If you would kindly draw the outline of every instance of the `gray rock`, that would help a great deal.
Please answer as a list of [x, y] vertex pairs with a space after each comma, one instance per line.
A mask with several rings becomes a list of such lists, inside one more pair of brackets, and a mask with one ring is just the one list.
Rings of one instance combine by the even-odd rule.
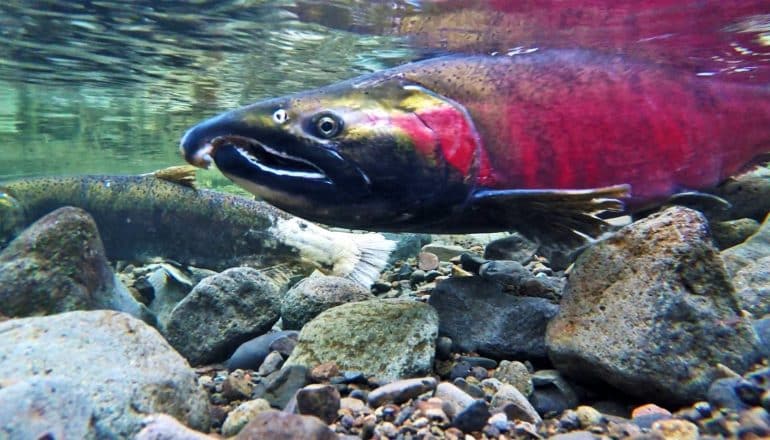
[[94, 410], [86, 394], [79, 389], [77, 382], [64, 378], [31, 377], [14, 384], [5, 384], [0, 390], [0, 437], [10, 439], [72, 438], [77, 439], [95, 438], [95, 434], [91, 429], [91, 418]]
[[741, 304], [742, 309], [746, 310], [751, 313], [754, 317], [759, 318], [766, 314], [770, 313], [770, 256], [761, 258], [756, 261], [750, 263], [736, 272], [732, 280], [734, 286]]
[[241, 343], [268, 331], [279, 318], [279, 302], [278, 287], [270, 280], [255, 269], [246, 267], [227, 269], [219, 274], [204, 279], [173, 309], [166, 327], [166, 338], [192, 365], [221, 361], [227, 358]]
[[337, 440], [337, 435], [316, 417], [294, 414], [272, 410], [259, 412], [240, 432], [234, 440], [254, 440], [259, 439], [282, 440], [307, 439], [320, 440]]
[[455, 345], [455, 351], [475, 352], [495, 358], [510, 358], [541, 359], [546, 357], [545, 332], [547, 322], [558, 312], [558, 307], [544, 298], [522, 297], [504, 293], [501, 286], [494, 282], [477, 277], [449, 278], [437, 285], [428, 302], [439, 313], [440, 334], [450, 337]]
[[339, 391], [334, 387], [330, 385], [320, 384], [311, 384], [299, 390], [296, 395], [297, 409], [300, 414], [316, 416], [327, 424], [333, 423], [337, 418], [337, 413], [340, 408], [341, 397]]
[[490, 242], [485, 248], [484, 253], [484, 258], [490, 260], [510, 260], [525, 264], [529, 262], [533, 257], [538, 248], [538, 244], [530, 240], [518, 233], [514, 233], [507, 237]]
[[172, 271], [180, 271], [169, 264], [154, 264], [147, 268], [152, 271], [143, 277], [145, 281], [151, 288], [154, 296], [148, 306], [158, 319], [160, 332], [164, 333], [168, 321], [174, 308], [180, 302], [188, 295], [194, 286], [172, 275]]
[[456, 257], [468, 251], [461, 246], [455, 245], [448, 245], [435, 243], [431, 243], [426, 245], [422, 247], [421, 252], [427, 252], [435, 254], [439, 259], [441, 261], [448, 261], [455, 257]]
[[281, 301], [281, 314], [284, 330], [299, 330], [309, 321], [325, 310], [346, 303], [374, 299], [374, 296], [369, 289], [349, 279], [332, 276], [316, 276], [306, 278], [295, 285], [284, 295]]
[[238, 434], [245, 425], [261, 412], [271, 410], [269, 402], [264, 399], [257, 399], [244, 402], [239, 405], [227, 415], [221, 429], [222, 435], [226, 437], [230, 437]]
[[489, 411], [489, 407], [486, 401], [482, 399], [478, 399], [468, 406], [457, 415], [452, 422], [452, 425], [456, 427], [465, 433], [469, 433], [480, 430], [486, 425], [487, 421], [491, 415]]
[[269, 401], [272, 406], [280, 408], [284, 408], [289, 402], [298, 390], [305, 386], [308, 382], [308, 371], [304, 366], [298, 365], [285, 365], [282, 369], [270, 376], [266, 380], [265, 391], [262, 397]]
[[145, 418], [142, 423], [143, 427], [141, 431], [134, 437], [134, 440], [216, 440], [216, 438], [197, 431], [191, 430], [172, 417], [165, 414], [155, 414]]
[[559, 277], [539, 276], [535, 276], [526, 268], [516, 261], [489, 261], [482, 265], [479, 273], [481, 277], [498, 283], [502, 285], [504, 291], [512, 293], [516, 295], [537, 297], [544, 298], [551, 300], [558, 300], [561, 296], [564, 285], [563, 278]]
[[[193, 428], [207, 431], [209, 427], [208, 399], [202, 389], [198, 388], [195, 372], [189, 366], [152, 327], [125, 314], [111, 311], [77, 311], [39, 318], [14, 319], [0, 323], [0, 367], [5, 381], [19, 383], [38, 380], [43, 376], [48, 380], [69, 382], [78, 389], [79, 393], [63, 396], [50, 396], [51, 405], [56, 404], [60, 411], [68, 411], [72, 420], [77, 420], [83, 410], [73, 405], [58, 405], [59, 400], [89, 407], [92, 416], [90, 436], [100, 438], [129, 438], [140, 431], [143, 417], [155, 413], [167, 413]], [[53, 413], [37, 414], [40, 418], [61, 423], [59, 414]]]
[[436, 387], [437, 383], [436, 379], [429, 377], [421, 378], [403, 379], [379, 387], [371, 391], [368, 396], [369, 407], [376, 408], [386, 403], [392, 403], [401, 404], [426, 392], [433, 391]]
[[232, 371], [236, 369], [245, 369], [258, 370], [270, 352], [277, 351], [287, 357], [291, 354], [295, 345], [299, 333], [296, 331], [278, 331], [259, 336], [241, 344], [226, 363], [228, 370]]
[[762, 318], [753, 321], [753, 326], [760, 340], [760, 345], [763, 351], [763, 355], [766, 357], [770, 357], [770, 316], [766, 316]]
[[749, 409], [750, 405], [746, 403], [741, 399], [736, 390], [737, 386], [743, 380], [740, 378], [734, 378], [721, 378], [714, 381], [710, 386], [707, 393], [707, 398], [710, 405], [714, 408], [722, 408], [734, 411], [741, 411]]
[[437, 385], [435, 392], [435, 396], [441, 399], [445, 404], [444, 408], [447, 415], [450, 419], [454, 419], [456, 415], [472, 404], [475, 400], [472, 396], [453, 384], [448, 382], [442, 382]]
[[539, 424], [542, 420], [535, 409], [521, 392], [517, 388], [512, 385], [502, 383], [492, 398], [491, 403], [491, 409], [492, 413], [496, 413], [501, 412], [505, 413], [508, 419], [514, 421], [523, 421], [535, 424]]
[[277, 351], [272, 351], [265, 359], [260, 367], [257, 373], [262, 376], [267, 376], [280, 369], [284, 361], [283, 356]]
[[585, 251], [578, 260], [570, 276], [558, 316], [549, 323], [547, 338], [550, 357], [557, 369], [569, 375], [606, 382], [630, 394], [671, 403], [687, 403], [704, 398], [709, 384], [720, 375], [716, 365], [721, 363], [739, 372], [744, 371], [759, 358], [758, 339], [749, 321], [740, 315], [740, 308], [718, 252], [711, 243], [706, 222], [701, 214], [686, 208], [674, 207], [625, 227], [608, 239]]
[[111, 309], [125, 312], [151, 323], [155, 320], [145, 306], [136, 301], [116, 279], [105, 256], [104, 248], [93, 218], [80, 208], [65, 207], [56, 210], [38, 220], [11, 242], [0, 254], [0, 315], [11, 317], [39, 316], [77, 310]]
[[533, 390], [533, 384], [531, 375], [528, 369], [523, 363], [516, 361], [512, 361], [502, 360], [495, 371], [493, 377], [505, 383], [515, 386], [520, 392], [526, 396], [529, 396]]
[[411, 300], [382, 300], [378, 299], [341, 305], [325, 311], [302, 328], [297, 345], [285, 365], [304, 365], [310, 368], [323, 363], [333, 361], [343, 370], [356, 370], [385, 381], [426, 374], [432, 370], [438, 326], [438, 316], [431, 306]]
[[715, 242], [719, 249], [725, 249], [739, 244], [743, 242], [752, 235], [759, 229], [759, 224], [756, 220], [747, 218], [711, 223], [711, 229]]
[[752, 235], [744, 242], [736, 246], [731, 247], [722, 251], [721, 254], [725, 264], [728, 274], [732, 275], [738, 272], [742, 268], [760, 259], [770, 256], [770, 214], [763, 222], [757, 232]]
[[532, 376], [533, 391], [530, 397], [530, 401], [539, 414], [544, 416], [558, 414], [567, 409], [576, 407], [579, 403], [579, 399], [577, 394], [573, 388], [561, 375], [557, 370], [538, 370]]

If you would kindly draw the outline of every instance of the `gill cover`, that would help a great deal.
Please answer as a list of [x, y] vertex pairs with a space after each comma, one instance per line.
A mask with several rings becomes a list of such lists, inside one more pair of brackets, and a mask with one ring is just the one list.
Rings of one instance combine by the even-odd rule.
[[183, 138], [181, 148], [186, 160], [200, 166], [212, 160], [222, 172], [241, 186], [276, 206], [299, 216], [324, 223], [351, 228], [389, 230], [414, 230], [441, 223], [467, 203], [473, 191], [475, 179], [484, 161], [479, 137], [467, 112], [461, 105], [406, 79], [396, 72], [386, 72], [352, 80], [313, 91], [261, 102], [222, 114], [190, 129]]

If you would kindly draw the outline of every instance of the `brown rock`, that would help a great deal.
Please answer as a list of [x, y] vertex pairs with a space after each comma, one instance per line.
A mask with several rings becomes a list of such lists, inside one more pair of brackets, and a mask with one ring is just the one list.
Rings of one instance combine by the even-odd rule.
[[312, 382], [325, 382], [329, 381], [333, 377], [339, 375], [339, 368], [335, 361], [331, 361], [329, 362], [325, 362], [318, 365], [311, 369], [309, 376]]
[[332, 431], [319, 419], [315, 417], [287, 413], [275, 410], [269, 410], [257, 414], [240, 432], [234, 439], [239, 440], [294, 440], [298, 439], [319, 440], [337, 440], [337, 435]]
[[652, 426], [652, 433], [661, 435], [665, 440], [697, 440], [699, 437], [699, 431], [697, 426], [691, 422], [685, 420], [675, 419], [656, 421]]
[[420, 252], [417, 258], [418, 268], [424, 271], [436, 270], [439, 266], [439, 259], [437, 255], [433, 253], [429, 252]]
[[251, 380], [251, 376], [242, 370], [236, 370], [229, 374], [222, 384], [222, 396], [229, 400], [242, 400], [250, 398], [253, 387]]
[[637, 417], [642, 416], [653, 414], [658, 414], [666, 416], [671, 416], [671, 412], [655, 404], [650, 403], [635, 408], [632, 410], [631, 417], [632, 419]]
[[296, 394], [297, 408], [300, 414], [316, 416], [328, 424], [333, 423], [337, 418], [341, 398], [338, 390], [333, 386], [329, 385], [313, 384], [300, 389]]

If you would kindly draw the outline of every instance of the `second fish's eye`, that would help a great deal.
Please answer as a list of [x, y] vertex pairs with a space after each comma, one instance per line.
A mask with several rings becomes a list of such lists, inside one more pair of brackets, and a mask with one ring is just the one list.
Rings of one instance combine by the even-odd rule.
[[336, 136], [342, 129], [342, 122], [340, 118], [333, 114], [329, 113], [324, 113], [316, 116], [314, 123], [318, 135], [327, 139]]

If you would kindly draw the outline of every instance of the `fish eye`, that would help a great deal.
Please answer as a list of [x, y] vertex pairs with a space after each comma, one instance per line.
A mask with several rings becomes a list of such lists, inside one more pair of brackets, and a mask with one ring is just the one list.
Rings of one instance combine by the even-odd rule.
[[273, 114], [273, 119], [276, 123], [281, 124], [289, 120], [288, 112], [286, 110], [278, 108]]
[[342, 129], [342, 120], [337, 116], [330, 113], [324, 113], [314, 117], [314, 126], [319, 136], [327, 139], [336, 136]]

